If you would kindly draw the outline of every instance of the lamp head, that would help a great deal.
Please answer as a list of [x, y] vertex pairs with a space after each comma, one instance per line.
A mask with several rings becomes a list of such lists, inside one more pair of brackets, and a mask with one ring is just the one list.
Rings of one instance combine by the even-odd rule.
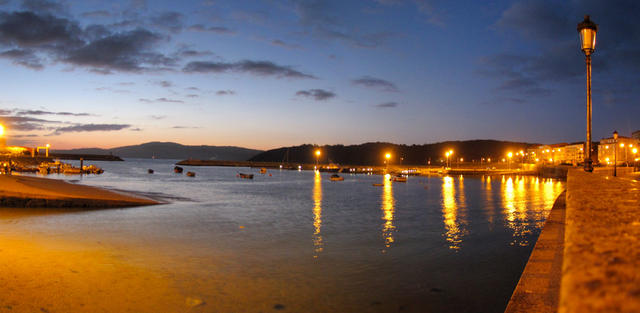
[[596, 39], [596, 35], [598, 28], [597, 24], [590, 20], [589, 15], [585, 15], [585, 19], [577, 25], [577, 30], [580, 36], [581, 42], [581, 48], [584, 53], [588, 56], [592, 54], [595, 49]]

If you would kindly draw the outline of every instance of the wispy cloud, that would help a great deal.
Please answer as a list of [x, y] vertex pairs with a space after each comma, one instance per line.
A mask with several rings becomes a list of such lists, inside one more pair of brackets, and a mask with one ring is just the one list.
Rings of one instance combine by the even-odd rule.
[[70, 116], [92, 116], [92, 114], [87, 113], [83, 113], [61, 112], [55, 112], [40, 110], [16, 110], [16, 115], [49, 115]]
[[382, 103], [375, 105], [375, 107], [383, 109], [386, 108], [393, 108], [398, 107], [399, 104], [396, 102], [384, 102], [386, 103]]
[[236, 93], [235, 91], [231, 90], [218, 90], [216, 93], [216, 95], [222, 96], [227, 95], [235, 95]]
[[162, 97], [151, 100], [153, 99], [141, 98], [140, 97], [139, 101], [145, 103], [184, 103], [184, 101], [180, 100]]
[[297, 92], [296, 91], [296, 96], [308, 97], [318, 101], [322, 101], [330, 99], [336, 97], [336, 94], [332, 92], [321, 89], [311, 89], [309, 90], [301, 90]]
[[369, 76], [364, 76], [357, 79], [352, 80], [352, 84], [380, 90], [390, 92], [398, 92], [399, 90], [395, 84], [389, 81], [382, 79]]
[[205, 26], [201, 24], [196, 24], [189, 27], [188, 30], [192, 31], [203, 32], [210, 32], [220, 34], [235, 34], [235, 31], [223, 26]]
[[315, 79], [315, 76], [295, 70], [290, 66], [279, 65], [269, 61], [257, 61], [246, 60], [233, 63], [197, 61], [188, 63], [183, 69], [184, 72], [189, 73], [213, 73], [236, 72], [247, 73], [259, 76], [273, 76], [281, 78], [294, 78]]
[[79, 124], [77, 125], [64, 127], [56, 128], [53, 134], [59, 134], [71, 132], [85, 132], [106, 131], [116, 131], [132, 127], [128, 124]]

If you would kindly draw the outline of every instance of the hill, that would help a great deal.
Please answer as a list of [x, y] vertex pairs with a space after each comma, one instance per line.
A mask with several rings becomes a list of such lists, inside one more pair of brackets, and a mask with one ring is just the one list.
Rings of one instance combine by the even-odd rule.
[[388, 152], [394, 156], [391, 162], [396, 164], [400, 163], [409, 165], [426, 165], [430, 160], [432, 165], [438, 164], [438, 160], [445, 158], [444, 153], [450, 150], [454, 151], [454, 158], [463, 158], [466, 163], [473, 160], [479, 161], [481, 157], [496, 160], [503, 158], [508, 151], [517, 152], [535, 144], [492, 140], [471, 140], [467, 141], [450, 141], [430, 144], [416, 145], [402, 145], [378, 142], [355, 145], [330, 145], [324, 146], [304, 145], [292, 147], [287, 147], [270, 150], [260, 153], [249, 159], [249, 161], [266, 162], [315, 163], [314, 151], [319, 148], [322, 152], [319, 161], [323, 163], [332, 163], [358, 165], [384, 165], [384, 154]]
[[89, 148], [65, 150], [56, 150], [52, 153], [77, 154], [98, 154], [107, 155], [111, 154], [126, 158], [151, 158], [153, 157], [161, 159], [190, 159], [215, 160], [244, 161], [262, 152], [261, 150], [257, 150], [231, 146], [205, 146], [207, 145], [193, 146], [183, 145], [171, 142], [150, 142], [145, 144], [126, 146], [108, 149], [93, 148]]

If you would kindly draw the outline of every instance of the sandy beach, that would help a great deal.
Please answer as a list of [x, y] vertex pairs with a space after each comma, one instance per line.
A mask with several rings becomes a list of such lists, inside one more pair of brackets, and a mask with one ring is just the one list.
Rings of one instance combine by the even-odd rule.
[[69, 183], [61, 180], [25, 176], [5, 175], [0, 175], [0, 207], [43, 207], [74, 208], [97, 208], [120, 207], [150, 205], [159, 204], [160, 202], [140, 196], [112, 191], [94, 187]]

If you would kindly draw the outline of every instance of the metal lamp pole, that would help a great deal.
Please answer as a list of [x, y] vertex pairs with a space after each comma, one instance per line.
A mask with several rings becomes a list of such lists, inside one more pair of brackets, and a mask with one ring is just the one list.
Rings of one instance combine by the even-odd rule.
[[592, 116], [591, 82], [591, 54], [594, 52], [596, 40], [596, 35], [598, 27], [596, 24], [591, 21], [589, 15], [585, 15], [585, 19], [577, 25], [577, 31], [579, 32], [582, 45], [582, 50], [585, 54], [586, 58], [587, 76], [587, 117], [586, 138], [584, 158], [584, 170], [588, 172], [593, 172], [591, 138], [592, 126], [591, 128]]
[[617, 176], [617, 146], [618, 132], [616, 131], [615, 130], [613, 134], [614, 142], [614, 170], [613, 175], [614, 177]]

